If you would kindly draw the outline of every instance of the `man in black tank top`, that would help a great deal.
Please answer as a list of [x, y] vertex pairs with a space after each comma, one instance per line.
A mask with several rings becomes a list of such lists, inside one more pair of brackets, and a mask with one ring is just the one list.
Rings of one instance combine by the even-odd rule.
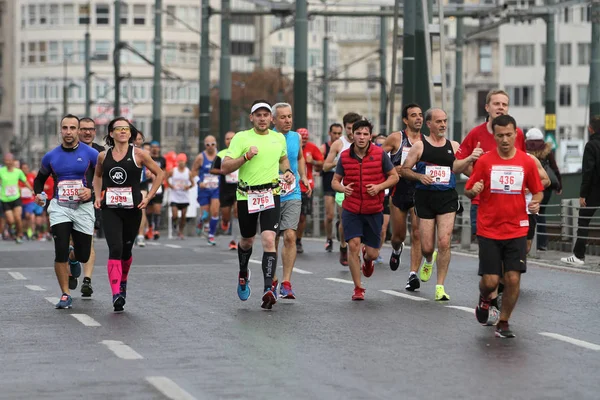
[[[425, 120], [430, 131], [430, 135], [412, 146], [402, 167], [401, 173], [404, 178], [416, 181], [415, 202], [416, 213], [420, 220], [419, 224], [422, 254], [426, 259], [421, 269], [420, 276], [421, 281], [425, 282], [430, 279], [435, 262], [438, 268], [435, 301], [449, 301], [451, 297], [445, 292], [444, 285], [451, 256], [450, 251], [450, 244], [456, 213], [459, 206], [458, 195], [455, 189], [455, 174], [460, 174], [470, 166], [482, 153], [481, 148], [476, 148], [471, 155], [463, 160], [456, 160], [454, 155], [460, 146], [458, 142], [448, 140], [445, 136], [447, 125], [447, 115], [445, 111], [436, 108], [426, 111]], [[434, 252], [436, 227], [438, 236], [437, 246], [438, 250]], [[417, 170], [412, 169], [416, 166]]]
[[[331, 252], [333, 248], [332, 233], [333, 219], [335, 211], [335, 191], [332, 189], [331, 184], [333, 177], [335, 171], [331, 170], [326, 172], [324, 171], [321, 172], [325, 211], [325, 227], [327, 240], [325, 248], [326, 252]], [[321, 151], [325, 159], [326, 159], [334, 142], [340, 138], [343, 132], [343, 128], [341, 124], [337, 123], [333, 123], [329, 128], [329, 141], [321, 145]]]
[[[410, 273], [405, 289], [410, 291], [414, 291], [420, 288], [420, 282], [416, 274], [420, 267], [422, 257], [419, 231], [418, 226], [419, 221], [414, 210], [414, 202], [415, 182], [401, 176], [399, 182], [393, 190], [391, 196], [392, 237], [391, 242], [393, 250], [390, 259], [390, 268], [394, 271], [398, 270], [407, 230], [407, 218], [410, 214], [411, 224], [411, 254]], [[398, 173], [402, 173], [402, 163], [406, 158], [412, 146], [421, 140], [421, 129], [423, 122], [423, 114], [420, 106], [413, 103], [404, 106], [402, 110], [402, 119], [407, 128], [403, 131], [391, 133], [382, 147], [385, 152], [389, 152], [393, 163]]]

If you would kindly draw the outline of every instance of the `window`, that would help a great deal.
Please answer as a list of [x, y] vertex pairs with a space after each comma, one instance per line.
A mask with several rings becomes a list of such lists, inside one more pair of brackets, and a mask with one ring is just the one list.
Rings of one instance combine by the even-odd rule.
[[36, 42], [29, 42], [28, 45], [28, 50], [29, 61], [28, 59], [29, 64], [32, 64], [37, 62], [37, 49]]
[[482, 118], [487, 117], [488, 114], [485, 108], [487, 97], [487, 95], [488, 91], [478, 91], [477, 94], [477, 110], [476, 112], [477, 118]]
[[21, 28], [24, 28], [27, 24], [27, 9], [25, 5], [21, 5]]
[[254, 54], [254, 42], [253, 42], [232, 41], [231, 44], [231, 55], [250, 56]]
[[181, 42], [182, 43], [178, 43], [177, 62], [183, 64], [187, 62], [187, 43]]
[[27, 49], [25, 43], [26, 42], [21, 42], [20, 45], [21, 58], [20, 61], [21, 65], [25, 65], [27, 62]]
[[166, 10], [166, 26], [169, 27], [174, 27], [175, 25], [175, 20], [173, 16], [175, 15], [176, 10], [175, 6], [169, 5]]
[[181, 21], [186, 21], [187, 19], [188, 11], [188, 7], [183, 6], [179, 6], [176, 10], [176, 19], [179, 23], [176, 25], [180, 28], [183, 28]]
[[49, 20], [49, 24], [51, 25], [55, 25], [55, 26], [60, 24], [59, 8], [59, 4], [50, 4], [49, 9], [50, 15]]
[[581, 107], [587, 107], [588, 103], [588, 94], [589, 86], [587, 85], [580, 85], [582, 84], [578, 85], [577, 86], [578, 102], [578, 106]]
[[55, 41], [50, 41], [48, 46], [49, 50], [49, 54], [48, 59], [49, 63], [59, 63], [59, 42]]
[[[133, 41], [132, 43], [132, 47], [143, 56], [148, 57], [148, 50], [147, 43], [144, 41]], [[133, 56], [133, 63], [137, 64], [141, 64], [145, 62], [144, 60], [137, 56]]]
[[110, 20], [110, 9], [109, 5], [104, 3], [99, 3], [101, 4], [96, 4], [96, 24], [99, 25], [108, 25]]
[[543, 44], [541, 44], [541, 65], [545, 65], [546, 61], [546, 47], [545, 43]]
[[32, 26], [36, 25], [37, 19], [37, 9], [36, 5], [29, 5], [28, 7], [29, 25]]
[[41, 41], [42, 42], [38, 42], [39, 56], [39, 60], [42, 64], [43, 63], [47, 62], [47, 42]]
[[[371, 79], [377, 77], [377, 64], [372, 62], [371, 62], [367, 64], [367, 78]], [[375, 81], [368, 80], [367, 84], [367, 88], [370, 89], [375, 89], [377, 85]]]
[[527, 45], [506, 45], [506, 51], [505, 58], [506, 66], [530, 66], [534, 65], [534, 45], [525, 44]]
[[479, 73], [492, 73], [492, 45], [488, 42], [483, 42], [479, 44]]
[[563, 66], [567, 66], [572, 64], [572, 47], [571, 43], [561, 43], [559, 49], [559, 55], [560, 65]]
[[309, 67], [314, 67], [318, 66], [321, 62], [321, 51], [318, 49], [310, 49], [309, 52], [309, 64], [308, 62]]
[[80, 40], [78, 41], [77, 42], [77, 46], [76, 50], [72, 59], [73, 62], [79, 63], [83, 63], [85, 60], [85, 42], [84, 40]]
[[121, 25], [127, 25], [128, 21], [128, 15], [129, 5], [123, 2], [121, 3], [120, 16], [120, 21]]
[[39, 7], [39, 24], [42, 25], [46, 25], [47, 23], [48, 9], [46, 4], [40, 4]]
[[591, 44], [589, 43], [578, 43], [577, 51], [578, 55], [578, 65], [589, 65], [591, 60]]
[[200, 8], [198, 7], [190, 7], [189, 24], [194, 27], [198, 27], [201, 23], [200, 18]]
[[95, 41], [95, 58], [100, 61], [108, 61], [110, 58], [111, 42], [107, 40], [98, 40], [100, 41]]
[[513, 86], [511, 87], [507, 87], [507, 91], [511, 100], [512, 106], [529, 107], [534, 105], [534, 86]]
[[75, 9], [73, 4], [65, 4], [62, 6], [63, 14], [63, 25], [74, 25], [75, 23]]
[[0, 70], [2, 70], [3, 64], [3, 52], [4, 46], [1, 42], [0, 45]]
[[286, 49], [285, 48], [273, 47], [273, 49], [271, 55], [272, 60], [271, 61], [272, 65], [277, 67], [282, 66], [285, 64], [286, 53]]
[[177, 50], [177, 44], [174, 42], [167, 42], [165, 47], [164, 56], [164, 60], [165, 64], [172, 64], [176, 62]]
[[583, 6], [580, 10], [581, 14], [580, 18], [581, 22], [591, 22], [591, 6], [589, 5], [585, 6]]
[[570, 23], [572, 20], [572, 14], [570, 9], [569, 8], [565, 8], [561, 10], [560, 15], [560, 19], [565, 23]]
[[200, 53], [199, 48], [199, 44], [197, 43], [190, 43], [189, 46], [189, 54], [188, 61], [190, 64], [197, 65], [199, 64], [199, 55]]
[[[245, 25], [254, 25], [254, 16], [248, 15], [233, 15], [231, 21], [232, 24]], [[312, 20], [311, 23], [313, 22]]]
[[133, 24], [136, 25], [145, 25], [146, 21], [146, 5], [140, 4], [135, 4], [133, 7]]
[[572, 103], [571, 100], [571, 86], [569, 85], [560, 85], [559, 90], [559, 105], [561, 106], [570, 107]]
[[85, 25], [90, 23], [90, 10], [89, 5], [85, 4], [86, 5], [79, 5], [79, 20], [78, 20], [80, 25]]

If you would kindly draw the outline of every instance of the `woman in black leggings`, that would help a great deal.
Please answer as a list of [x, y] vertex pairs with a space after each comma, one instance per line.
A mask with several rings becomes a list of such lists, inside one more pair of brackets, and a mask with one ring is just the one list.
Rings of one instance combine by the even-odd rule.
[[[154, 196], [163, 178], [163, 172], [147, 152], [133, 146], [132, 125], [122, 116], [111, 121], [108, 126], [108, 134], [105, 139], [108, 150], [99, 153], [95, 172], [94, 187], [95, 193], [103, 193], [95, 199], [95, 207], [102, 210], [102, 214], [106, 239], [109, 249], [109, 257], [107, 266], [109, 281], [112, 291], [114, 312], [122, 312], [125, 304], [128, 274], [132, 263], [132, 250], [138, 231], [142, 216], [142, 211]], [[140, 181], [142, 170], [144, 166], [158, 176], [148, 194], [143, 199], [140, 187]]]

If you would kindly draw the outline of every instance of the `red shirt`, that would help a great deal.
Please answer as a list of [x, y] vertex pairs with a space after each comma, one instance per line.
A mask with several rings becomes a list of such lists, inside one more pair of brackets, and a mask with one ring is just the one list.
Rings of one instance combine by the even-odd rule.
[[[319, 148], [315, 144], [311, 142], [307, 142], [303, 149], [303, 155], [306, 160], [307, 155], [311, 154], [314, 161], [324, 161], [324, 157]], [[314, 189], [313, 170], [313, 164], [306, 162], [307, 173], [307, 177], [311, 186], [311, 189]], [[300, 185], [302, 194], [303, 193], [307, 192], [308, 189], [301, 181]]]
[[[33, 202], [34, 202], [35, 199], [33, 195], [33, 192], [27, 188], [23, 182], [19, 181], [19, 185], [21, 193], [21, 201], [23, 205], [29, 204]], [[29, 184], [33, 187], [34, 179], [35, 179], [35, 175], [34, 173], [30, 173], [26, 175], [26, 178]]]
[[[456, 159], [461, 160], [466, 158], [471, 155], [472, 151], [476, 148], [478, 142], [480, 143], [480, 147], [485, 153], [497, 150], [497, 145], [494, 138], [494, 135], [487, 130], [487, 121], [482, 124], [477, 126], [470, 131], [461, 144], [455, 155]], [[515, 142], [515, 148], [526, 152], [525, 137], [521, 129], [517, 127], [517, 136]], [[472, 204], [479, 205], [479, 195], [472, 200]]]
[[506, 160], [501, 158], [497, 151], [491, 151], [480, 157], [474, 167], [473, 172], [466, 184], [465, 189], [471, 189], [477, 181], [483, 180], [484, 188], [480, 195], [480, 202], [477, 219], [477, 234], [486, 238], [498, 240], [503, 240], [523, 237], [527, 235], [529, 225], [528, 216], [526, 210], [525, 187], [533, 194], [539, 193], [544, 189], [534, 160], [525, 152], [518, 150], [512, 159]]
[[44, 185], [44, 192], [46, 193], [48, 202], [53, 198], [54, 192], [54, 181], [52, 176], [49, 176]]

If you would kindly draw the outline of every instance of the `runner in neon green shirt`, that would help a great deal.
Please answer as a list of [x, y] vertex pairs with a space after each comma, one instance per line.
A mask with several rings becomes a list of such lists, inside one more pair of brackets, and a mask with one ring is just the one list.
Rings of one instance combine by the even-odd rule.
[[34, 190], [28, 182], [26, 177], [22, 170], [15, 167], [14, 155], [7, 153], [4, 159], [5, 166], [0, 169], [0, 183], [1, 187], [0, 194], [0, 201], [2, 205], [8, 225], [11, 226], [15, 223], [16, 229], [16, 237], [15, 239], [17, 243], [22, 243], [22, 207], [20, 190], [19, 185], [19, 181], [23, 182], [26, 187], [32, 191]]
[[275, 237], [279, 227], [280, 205], [279, 171], [285, 171], [283, 178], [289, 183], [295, 180], [287, 156], [287, 146], [285, 138], [282, 134], [269, 129], [272, 122], [272, 113], [271, 106], [266, 100], [257, 100], [252, 105], [250, 119], [254, 129], [238, 132], [233, 138], [221, 166], [222, 173], [227, 174], [239, 169], [237, 198], [239, 223], [242, 238], [238, 246], [239, 264], [240, 268], [237, 293], [240, 299], [245, 302], [250, 296], [250, 273], [248, 266], [258, 222], [260, 217], [261, 237], [264, 251], [262, 261], [264, 281], [264, 291], [261, 307], [269, 310], [276, 302], [276, 288], [272, 288], [276, 265]]

